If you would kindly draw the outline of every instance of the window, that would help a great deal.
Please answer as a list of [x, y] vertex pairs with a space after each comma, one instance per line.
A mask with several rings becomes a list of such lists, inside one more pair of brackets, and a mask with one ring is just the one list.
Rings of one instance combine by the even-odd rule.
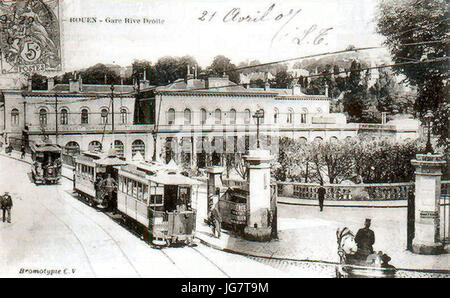
[[101, 112], [101, 124], [107, 124], [108, 122], [108, 110], [106, 109], [102, 109]]
[[133, 157], [139, 152], [144, 159], [145, 157], [145, 143], [141, 140], [135, 140], [132, 144], [132, 157]]
[[221, 124], [222, 120], [222, 113], [220, 109], [216, 109], [215, 112], [215, 123], [217, 124]]
[[292, 124], [293, 123], [294, 113], [292, 109], [290, 108], [289, 108], [287, 116], [287, 122], [288, 124]]
[[128, 120], [127, 122], [127, 110], [125, 108], [121, 108], [120, 110], [120, 114], [121, 124], [127, 124]]
[[278, 109], [275, 108], [274, 111], [274, 124], [277, 124], [278, 122], [278, 117], [279, 113]]
[[246, 109], [244, 113], [244, 121], [246, 124], [250, 123], [251, 113], [249, 109]]
[[101, 151], [102, 149], [102, 144], [98, 141], [93, 141], [89, 143], [88, 150], [91, 151]]
[[259, 121], [260, 124], [264, 124], [265, 112], [263, 109], [260, 109], [262, 113], [262, 116]]
[[236, 124], [236, 111], [235, 109], [231, 109], [229, 113], [229, 116], [230, 124]]
[[175, 124], [175, 110], [171, 108], [171, 109], [168, 110], [168, 116], [167, 114], [168, 120], [168, 124], [171, 125]]
[[68, 113], [67, 109], [62, 109], [60, 115], [60, 124], [63, 125], [67, 125], [68, 123]]
[[185, 109], [184, 112], [184, 124], [186, 125], [190, 125], [191, 123], [191, 111], [189, 109]]
[[80, 152], [80, 147], [78, 143], [74, 141], [71, 141], [67, 143], [65, 147], [66, 153], [69, 155], [78, 155]]
[[40, 109], [39, 114], [39, 121], [41, 126], [46, 126], [47, 124], [47, 111], [44, 109]]
[[202, 108], [201, 111], [201, 123], [202, 125], [206, 124], [207, 118], [207, 112], [206, 110]]
[[123, 142], [119, 140], [115, 140], [114, 143], [114, 147], [117, 157], [124, 157], [124, 146]]
[[306, 118], [307, 120], [307, 116], [308, 110], [305, 108], [303, 108], [300, 116], [300, 123], [305, 123], [307, 122]]
[[81, 124], [88, 124], [88, 110], [86, 109], [82, 109], [81, 112]]
[[14, 126], [18, 126], [19, 124], [19, 113], [18, 109], [14, 109], [16, 108], [12, 109], [11, 114], [11, 125]]

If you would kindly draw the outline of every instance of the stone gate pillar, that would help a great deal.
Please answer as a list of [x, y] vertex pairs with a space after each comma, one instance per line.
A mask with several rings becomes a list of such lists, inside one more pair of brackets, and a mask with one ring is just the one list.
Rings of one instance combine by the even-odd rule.
[[440, 210], [441, 182], [441, 174], [442, 176], [441, 166], [446, 162], [442, 159], [442, 155], [421, 154], [417, 154], [415, 159], [410, 162], [416, 167], [415, 176], [415, 234], [412, 245], [412, 249], [414, 253], [423, 254], [438, 254], [443, 252], [443, 245], [440, 239], [440, 218], [439, 214]]
[[247, 221], [247, 225], [244, 230], [244, 237], [249, 240], [264, 241], [270, 240], [272, 231], [269, 218], [270, 214], [271, 202], [270, 175], [270, 164], [271, 158], [269, 150], [255, 149], [257, 150], [249, 150], [249, 154], [245, 156], [248, 166], [248, 173], [249, 195], [247, 202], [247, 212], [248, 216]]

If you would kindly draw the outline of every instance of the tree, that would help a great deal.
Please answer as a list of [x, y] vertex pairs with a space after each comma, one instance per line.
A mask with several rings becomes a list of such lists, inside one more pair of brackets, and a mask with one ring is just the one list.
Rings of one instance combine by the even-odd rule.
[[359, 122], [362, 120], [363, 112], [366, 107], [367, 91], [367, 84], [368, 74], [360, 72], [361, 65], [357, 60], [353, 60], [350, 67], [350, 74], [347, 80], [347, 88], [348, 92], [344, 96], [343, 102], [344, 110], [349, 115], [350, 121], [355, 122]]
[[219, 56], [214, 57], [213, 61], [209, 67], [208, 66], [207, 70], [209, 73], [217, 76], [221, 76], [225, 74], [229, 76], [230, 81], [234, 82], [235, 83], [239, 83], [240, 80], [238, 71], [232, 71], [237, 68], [234, 64], [232, 64], [230, 59], [222, 55], [217, 55]]
[[[439, 59], [448, 56], [447, 38], [448, 26], [448, 13], [449, 4], [443, 0], [412, 0], [390, 1], [384, 0], [379, 5], [378, 9], [377, 32], [387, 37], [384, 43], [389, 49], [394, 63], [400, 63], [408, 61], [419, 61]], [[431, 109], [435, 117], [433, 127], [433, 133], [439, 136], [439, 143], [443, 145], [447, 143], [448, 131], [447, 127], [448, 121], [448, 105], [446, 101], [447, 94], [445, 89], [447, 85], [448, 65], [448, 59], [442, 59], [436, 62], [393, 66], [393, 70], [397, 73], [404, 74], [411, 85], [418, 87], [418, 93], [414, 107], [422, 121], [427, 110]], [[445, 126], [440, 125], [443, 119]]]
[[36, 73], [34, 73], [31, 78], [32, 82], [32, 89], [35, 90], [46, 90], [48, 89], [47, 82], [47, 77], [44, 76]]
[[289, 88], [290, 85], [292, 81], [292, 76], [288, 74], [287, 70], [284, 70], [284, 69], [277, 72], [274, 79], [272, 81], [272, 87], [277, 88]]
[[83, 83], [90, 84], [120, 84], [121, 81], [119, 75], [111, 69], [105, 65], [100, 63], [86, 69], [85, 71], [79, 72], [83, 80]]

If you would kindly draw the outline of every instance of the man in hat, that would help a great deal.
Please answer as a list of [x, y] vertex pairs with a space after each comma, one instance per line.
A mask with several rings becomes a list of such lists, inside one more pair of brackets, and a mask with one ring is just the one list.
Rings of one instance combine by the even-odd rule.
[[355, 241], [357, 244], [358, 249], [356, 255], [358, 255], [360, 259], [366, 259], [368, 255], [372, 254], [373, 252], [373, 245], [375, 242], [375, 237], [374, 233], [370, 228], [371, 223], [371, 219], [366, 218], [368, 219], [365, 219], [365, 227], [358, 230], [358, 231], [355, 237]]
[[318, 196], [320, 211], [322, 212], [323, 210], [324, 202], [326, 191], [326, 190], [323, 185], [323, 184], [322, 180], [320, 183], [320, 187], [318, 189], [317, 194], [318, 192]]
[[8, 223], [11, 223], [11, 209], [13, 205], [11, 195], [10, 197], [9, 192], [5, 192], [3, 196], [1, 201], [1, 205], [3, 213], [3, 222], [5, 222], [5, 213], [7, 213], [7, 219]]

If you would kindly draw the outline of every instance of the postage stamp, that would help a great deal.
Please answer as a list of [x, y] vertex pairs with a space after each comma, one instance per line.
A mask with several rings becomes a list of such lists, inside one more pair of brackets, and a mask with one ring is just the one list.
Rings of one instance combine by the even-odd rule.
[[15, 73], [27, 73], [57, 71], [61, 70], [61, 26], [60, 19], [59, 0], [0, 0], [0, 68], [2, 74]]

